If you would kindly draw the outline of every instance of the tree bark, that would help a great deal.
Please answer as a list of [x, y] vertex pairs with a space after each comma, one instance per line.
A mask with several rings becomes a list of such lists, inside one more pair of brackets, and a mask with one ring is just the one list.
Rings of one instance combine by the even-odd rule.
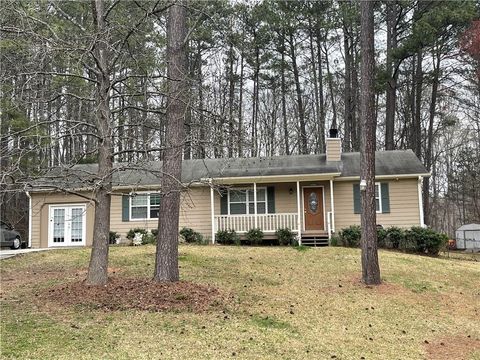
[[422, 158], [421, 149], [421, 107], [422, 97], [423, 75], [422, 64], [423, 56], [422, 51], [423, 50], [419, 49], [416, 56], [415, 84], [415, 109], [413, 121], [413, 130], [412, 134], [413, 142], [413, 149], [417, 157], [420, 159]]
[[323, 81], [323, 74], [322, 67], [323, 59], [322, 61], [321, 42], [321, 36], [320, 31], [321, 30], [317, 29], [317, 35], [316, 33], [317, 41], [318, 77], [318, 87], [320, 107], [319, 124], [319, 134], [320, 153], [325, 153], [325, 138], [326, 134], [325, 129], [325, 119], [326, 117], [324, 96]]
[[344, 125], [344, 132], [343, 151], [347, 152], [351, 151], [351, 139], [352, 135], [353, 115], [353, 109], [352, 105], [353, 101], [352, 96], [352, 66], [354, 66], [352, 58], [352, 42], [348, 33], [349, 31], [345, 23], [343, 27], [344, 37], [344, 45], [345, 67], [345, 79], [344, 102]]
[[234, 130], [234, 105], [235, 89], [234, 66], [234, 58], [233, 41], [230, 42], [230, 47], [228, 55], [228, 67], [229, 75], [228, 73], [229, 91], [229, 128], [228, 151], [228, 156], [229, 158], [233, 157], [234, 137], [235, 137]]
[[394, 139], [395, 117], [396, 109], [396, 97], [397, 79], [396, 62], [392, 53], [397, 47], [397, 5], [396, 0], [392, 2], [387, 2], [386, 6], [387, 14], [387, 45], [386, 70], [388, 78], [386, 86], [386, 108], [385, 131], [385, 150], [394, 150], [395, 146]]
[[[431, 99], [429, 109], [429, 123], [425, 156], [425, 165], [428, 171], [432, 170], [433, 155], [432, 151], [434, 138], [433, 134], [434, 122], [435, 116], [439, 82], [440, 70], [441, 54], [438, 48], [434, 55], [434, 59], [433, 64], [434, 64], [432, 84]], [[425, 224], [430, 225], [431, 221], [430, 216], [430, 177], [425, 177], [423, 180], [423, 194], [424, 216]]]
[[326, 44], [324, 44], [325, 54], [325, 64], [326, 66], [328, 83], [330, 95], [332, 108], [332, 121], [331, 128], [337, 129], [337, 113], [335, 100], [332, 75], [330, 71], [330, 69], [328, 51]]
[[289, 134], [287, 114], [286, 101], [286, 91], [285, 68], [285, 46], [284, 35], [282, 32], [281, 37], [281, 64], [280, 68], [281, 74], [281, 95], [282, 115], [283, 129], [285, 152], [286, 155], [290, 155]]
[[109, 58], [107, 44], [108, 44], [107, 33], [104, 18], [104, 0], [92, 0], [91, 4], [94, 22], [94, 26], [97, 37], [94, 46], [94, 52], [97, 62], [97, 66], [98, 70], [97, 74], [96, 99], [96, 118], [99, 138], [98, 141], [98, 170], [97, 174], [100, 181], [96, 194], [92, 250], [86, 282], [87, 285], [103, 285], [107, 283], [108, 275], [109, 234], [110, 226], [110, 213], [112, 182], [112, 131], [110, 122], [111, 118], [111, 114], [109, 106], [110, 98], [110, 76], [108, 62]]
[[304, 109], [298, 68], [295, 49], [295, 44], [292, 29], [289, 35], [290, 55], [291, 56], [293, 72], [297, 98], [298, 113], [300, 129], [300, 154], [308, 154], [308, 146], [306, 129]]
[[377, 246], [376, 215], [375, 186], [375, 163], [376, 129], [375, 106], [374, 75], [375, 68], [374, 57], [374, 12], [373, 8], [374, 4], [372, 1], [364, 0], [360, 4], [361, 10], [361, 86], [362, 90], [361, 97], [361, 119], [362, 123], [361, 140], [361, 149], [360, 178], [366, 181], [366, 190], [362, 192], [361, 238], [362, 256], [362, 280], [365, 284], [372, 285], [381, 283]]
[[187, 108], [188, 96], [188, 88], [186, 76], [187, 72], [187, 51], [185, 44], [187, 32], [185, 0], [181, 0], [172, 5], [169, 9], [167, 24], [167, 69], [168, 85], [166, 147], [163, 165], [162, 188], [162, 196], [158, 226], [158, 233], [156, 253], [156, 260], [154, 281], [179, 281], [178, 255], [178, 234], [181, 184], [182, 156], [184, 141], [184, 119]]

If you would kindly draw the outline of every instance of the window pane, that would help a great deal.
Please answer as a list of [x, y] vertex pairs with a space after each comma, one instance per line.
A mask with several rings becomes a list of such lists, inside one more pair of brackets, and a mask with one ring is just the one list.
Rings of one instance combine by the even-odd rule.
[[[257, 202], [257, 213], [260, 214], [265, 214], [266, 212], [266, 203], [264, 202]], [[249, 204], [249, 214], [254, 214], [254, 204], [255, 203], [251, 202]]]
[[[261, 201], [265, 201], [265, 189], [257, 189], [257, 202]], [[247, 199], [251, 202], [255, 201], [254, 200], [254, 192], [251, 188], [249, 191], [248, 189], [248, 194], [249, 198]]]
[[157, 206], [151, 206], [150, 209], [150, 218], [158, 218], [159, 216], [159, 207]]
[[261, 201], [265, 201], [265, 190], [263, 189], [259, 190], [257, 190], [257, 202]]
[[375, 197], [378, 198], [379, 196], [379, 185], [375, 185]]
[[230, 204], [230, 214], [246, 214], [246, 204], [244, 203], [234, 203]]
[[146, 195], [138, 195], [132, 198], [132, 206], [138, 206], [147, 205], [147, 200], [148, 196]]
[[377, 197], [376, 202], [376, 211], [379, 211], [380, 209], [380, 201]]
[[230, 202], [246, 202], [246, 190], [233, 190], [231, 191], [230, 192]]
[[150, 194], [150, 205], [152, 206], [156, 205], [160, 205], [160, 198], [161, 200], [160, 194]]
[[132, 207], [132, 213], [131, 218], [134, 219], [143, 219], [147, 218], [147, 207]]

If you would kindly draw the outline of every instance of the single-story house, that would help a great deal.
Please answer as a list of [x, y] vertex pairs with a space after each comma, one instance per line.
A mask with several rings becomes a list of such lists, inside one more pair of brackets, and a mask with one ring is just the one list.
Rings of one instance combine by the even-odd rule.
[[[253, 228], [259, 228], [268, 236], [274, 236], [276, 229], [289, 228], [295, 232], [302, 243], [327, 243], [333, 234], [341, 229], [360, 222], [360, 153], [342, 153], [340, 138], [326, 138], [326, 154], [246, 158], [183, 160], [182, 183], [186, 185], [181, 198], [180, 227], [189, 227], [215, 242], [216, 231], [232, 229], [241, 235]], [[63, 246], [90, 246], [93, 238], [94, 204], [90, 199], [96, 180], [97, 165], [93, 164], [76, 165], [68, 173], [58, 170], [36, 184], [28, 193], [30, 200], [30, 214], [29, 245], [33, 248]], [[430, 175], [419, 160], [411, 150], [399, 151], [380, 151], [376, 153], [376, 188], [377, 222], [385, 227], [392, 226], [407, 227], [424, 225], [421, 186], [422, 178]], [[111, 206], [111, 229], [124, 237], [131, 228], [153, 229], [157, 227], [160, 200], [161, 162], [150, 162], [143, 165], [115, 164], [114, 183]]]

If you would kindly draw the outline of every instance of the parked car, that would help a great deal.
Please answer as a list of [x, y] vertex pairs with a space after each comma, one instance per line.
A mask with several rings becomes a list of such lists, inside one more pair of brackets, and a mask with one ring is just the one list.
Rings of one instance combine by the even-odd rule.
[[18, 249], [26, 245], [23, 243], [19, 232], [15, 230], [12, 226], [4, 222], [0, 222], [0, 247], [10, 247], [13, 249]]

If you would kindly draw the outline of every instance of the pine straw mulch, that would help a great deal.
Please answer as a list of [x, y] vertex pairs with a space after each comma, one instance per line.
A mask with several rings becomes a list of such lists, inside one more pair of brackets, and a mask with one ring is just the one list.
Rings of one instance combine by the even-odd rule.
[[37, 300], [44, 300], [54, 304], [79, 305], [105, 310], [125, 310], [132, 309], [155, 312], [170, 311], [185, 311], [202, 312], [214, 308], [224, 302], [219, 290], [213, 287], [185, 281], [173, 282], [157, 282], [148, 279], [117, 277], [110, 277], [106, 286], [87, 286], [82, 280], [50, 288], [36, 294]]

